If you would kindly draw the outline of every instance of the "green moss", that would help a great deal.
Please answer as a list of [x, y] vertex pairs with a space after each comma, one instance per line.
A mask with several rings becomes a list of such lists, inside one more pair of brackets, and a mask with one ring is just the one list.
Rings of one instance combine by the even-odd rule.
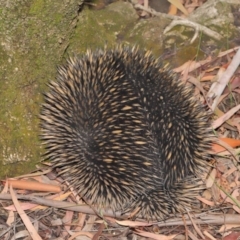
[[58, 25], [59, 24], [61, 23], [63, 17], [61, 13], [56, 13], [54, 16], [54, 24]]
[[[0, 84], [0, 166], [0, 178], [30, 172], [41, 159], [40, 155], [42, 151], [39, 141], [39, 123], [38, 116], [42, 98], [41, 93], [47, 88], [46, 85], [49, 79], [55, 79], [56, 68], [68, 43], [71, 31], [75, 31], [72, 25], [72, 19], [76, 17], [78, 4], [73, 2], [67, 6], [59, 1], [54, 1], [46, 0], [26, 1], [22, 1], [16, 1], [3, 11], [0, 24], [3, 29], [5, 34], [1, 36], [0, 57], [0, 72], [2, 84]], [[58, 38], [62, 38], [66, 41], [59, 45]]]
[[29, 14], [34, 15], [38, 15], [42, 13], [43, 11], [43, 9], [46, 3], [46, 1], [42, 0], [36, 0], [34, 1], [33, 1], [31, 5], [29, 10]]
[[[137, 18], [135, 11], [131, 8], [129, 3], [117, 2], [100, 11], [95, 11], [91, 10], [86, 7], [79, 18], [79, 22], [75, 32], [74, 36], [71, 40], [70, 48], [68, 50], [68, 54], [72, 54], [72, 52], [79, 52], [77, 53], [85, 52], [87, 48], [95, 49], [106, 45], [110, 47], [116, 44], [119, 35], [124, 34], [124, 39], [127, 34], [132, 28]], [[128, 28], [127, 26], [132, 26]], [[81, 39], [81, 41], [78, 40]]]

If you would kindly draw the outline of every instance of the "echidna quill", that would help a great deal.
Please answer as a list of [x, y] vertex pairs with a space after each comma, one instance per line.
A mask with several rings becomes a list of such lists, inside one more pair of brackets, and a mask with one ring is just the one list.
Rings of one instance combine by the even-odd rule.
[[139, 208], [137, 216], [148, 218], [166, 219], [171, 213], [184, 212], [196, 195], [198, 187], [195, 183], [205, 168], [211, 141], [211, 130], [207, 120], [207, 114], [203, 107], [194, 97], [192, 91], [181, 82], [162, 64], [161, 60], [154, 58], [150, 52], [120, 46], [112, 50], [98, 50], [94, 52], [89, 51], [84, 56], [70, 58], [65, 65], [58, 69], [57, 79], [49, 83], [49, 90], [45, 95], [45, 102], [42, 106], [41, 117], [41, 138], [46, 148], [46, 157], [52, 161], [54, 168], [59, 168], [62, 176], [86, 199], [93, 204], [109, 207], [114, 210], [121, 209], [129, 211]]

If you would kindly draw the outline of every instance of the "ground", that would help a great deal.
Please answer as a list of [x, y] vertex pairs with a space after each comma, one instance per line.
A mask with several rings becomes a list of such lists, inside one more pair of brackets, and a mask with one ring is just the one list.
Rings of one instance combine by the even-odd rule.
[[[178, 216], [155, 225], [143, 220], [124, 221], [118, 216], [101, 210], [98, 216], [88, 213], [93, 211], [87, 206], [70, 211], [64, 208], [69, 204], [75, 206], [76, 201], [72, 191], [61, 192], [68, 187], [46, 190], [40, 189], [40, 196], [35, 186], [30, 189], [25, 187], [31, 184], [25, 182], [22, 190], [14, 190], [20, 202], [20, 209], [14, 197], [14, 192], [8, 189], [11, 184], [5, 185], [0, 196], [2, 207], [0, 220], [2, 225], [0, 237], [7, 239], [17, 233], [26, 239], [31, 231], [30, 222], [34, 223], [35, 228], [42, 239], [59, 238], [67, 239], [75, 232], [80, 232], [81, 239], [99, 239], [123, 238], [134, 239], [137, 235], [154, 239], [164, 239], [162, 235], [177, 239], [186, 236], [192, 239], [200, 238], [204, 239], [237, 239], [239, 228], [239, 158], [239, 94], [240, 78], [238, 69], [227, 77], [222, 74], [232, 62], [238, 50], [239, 40], [239, 4], [233, 0], [233, 6], [227, 1], [208, 1], [201, 7], [195, 4], [188, 19], [220, 34], [220, 39], [216, 40], [203, 31], [193, 39], [195, 29], [178, 24], [164, 34], [164, 30], [173, 21], [182, 21], [180, 12], [172, 17], [147, 12], [143, 14], [142, 10], [134, 9], [133, 5], [127, 2], [104, 3], [100, 10], [72, 1], [65, 3], [58, 3], [50, 1], [1, 1], [1, 24], [0, 69], [3, 83], [0, 87], [0, 136], [0, 178], [30, 174], [17, 179], [32, 180], [53, 185], [62, 186], [60, 179], [53, 177], [55, 173], [45, 165], [41, 165], [43, 149], [40, 147], [38, 117], [42, 100], [42, 93], [47, 90], [46, 82], [55, 78], [56, 66], [62, 63], [70, 55], [85, 52], [87, 48], [95, 49], [106, 45], [110, 47], [117, 43], [136, 44], [143, 48], [152, 50], [156, 56], [161, 56], [164, 62], [169, 63], [182, 81], [186, 81], [195, 88], [196, 97], [208, 104], [208, 109], [212, 109], [215, 97], [220, 97], [211, 119], [216, 136], [231, 148], [226, 151], [218, 145], [213, 146], [214, 155], [211, 162], [212, 168], [206, 182], [207, 190], [200, 192], [199, 199], [201, 213], [192, 213], [183, 217]], [[21, 210], [26, 212], [29, 222], [20, 219]], [[216, 85], [220, 82], [224, 87], [223, 91]], [[43, 191], [58, 192], [57, 194], [43, 193]], [[189, 11], [191, 3], [184, 5]], [[35, 173], [29, 174], [35, 168]], [[142, 6], [140, 1], [135, 3]], [[64, 202], [56, 202], [57, 199]]]

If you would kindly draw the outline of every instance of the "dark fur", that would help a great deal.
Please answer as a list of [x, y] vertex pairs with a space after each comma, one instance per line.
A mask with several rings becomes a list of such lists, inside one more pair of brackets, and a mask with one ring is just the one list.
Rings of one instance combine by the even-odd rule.
[[57, 80], [49, 83], [49, 91], [45, 95], [45, 102], [42, 107], [41, 118], [42, 139], [47, 149], [46, 156], [53, 162], [53, 167], [61, 168], [61, 173], [79, 193], [94, 204], [106, 205], [114, 209], [122, 208], [131, 211], [136, 207], [140, 207], [139, 216], [151, 218], [155, 217], [161, 219], [166, 218], [171, 213], [184, 211], [196, 194], [197, 190], [195, 183], [189, 183], [190, 178], [197, 179], [205, 167], [211, 140], [211, 131], [207, 122], [207, 116], [204, 109], [192, 96], [192, 92], [186, 87], [167, 69], [163, 66], [160, 60], [156, 59], [148, 52], [141, 52], [136, 49], [118, 47], [113, 50], [108, 50], [89, 52], [83, 57], [69, 59], [65, 66], [59, 68]]

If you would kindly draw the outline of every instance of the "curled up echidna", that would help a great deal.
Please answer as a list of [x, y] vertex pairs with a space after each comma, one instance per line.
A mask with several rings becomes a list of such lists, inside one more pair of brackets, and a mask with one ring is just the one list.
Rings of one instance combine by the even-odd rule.
[[155, 59], [150, 52], [140, 51], [136, 48], [128, 48], [120, 46], [112, 50], [99, 50], [95, 52], [88, 51], [86, 55], [69, 59], [66, 64], [58, 69], [57, 80], [49, 83], [49, 90], [45, 95], [45, 102], [42, 107], [41, 116], [41, 136], [43, 143], [46, 147], [46, 157], [52, 161], [54, 168], [59, 168], [61, 174], [75, 189], [84, 199], [97, 206], [106, 206], [114, 210], [133, 211], [138, 208], [137, 217], [164, 219], [172, 213], [183, 212], [187, 210], [200, 188], [197, 184], [200, 175], [205, 169], [211, 141], [211, 130], [207, 121], [207, 115], [201, 104], [196, 101], [191, 90], [178, 80], [168, 69], [164, 67], [159, 59]]

